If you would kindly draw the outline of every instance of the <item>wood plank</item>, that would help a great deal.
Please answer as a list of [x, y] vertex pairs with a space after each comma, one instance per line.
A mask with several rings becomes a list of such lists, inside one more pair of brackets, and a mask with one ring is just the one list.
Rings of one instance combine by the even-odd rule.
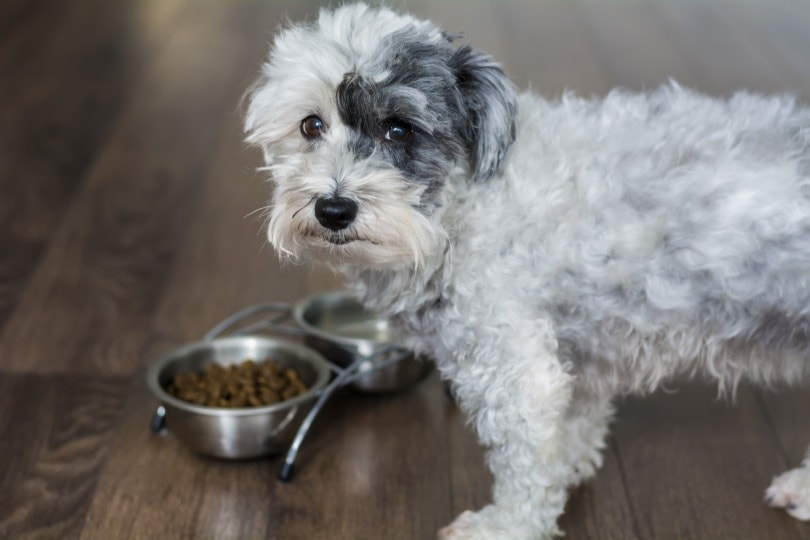
[[[0, 30], [3, 30], [0, 39], [0, 76], [11, 85], [15, 84], [13, 79], [5, 79], [11, 74], [22, 70], [29, 69], [27, 61], [48, 48], [60, 24], [64, 24], [68, 14], [77, 11], [75, 7], [71, 9], [66, 5], [53, 4], [43, 0], [35, 0], [28, 2], [3, 2], [3, 16], [0, 20]], [[0, 88], [0, 97], [6, 97], [4, 94], [8, 87]]]
[[666, 83], [672, 78], [685, 85], [694, 86], [697, 81], [683, 63], [681, 57], [662, 33], [661, 25], [654, 8], [648, 2], [622, 2], [609, 4], [598, 2], [581, 0], [574, 3], [576, 7], [576, 19], [581, 21], [583, 29], [582, 36], [599, 65], [608, 87], [619, 86], [633, 90], [651, 89]]
[[462, 0], [447, 0], [440, 2], [428, 0], [419, 0], [407, 4], [407, 10], [419, 17], [429, 19], [450, 34], [461, 34], [460, 43], [468, 44], [492, 56], [503, 65], [507, 72], [511, 72], [510, 57], [511, 47], [509, 43], [510, 37], [501, 24], [492, 24], [500, 18], [499, 6], [490, 2], [481, 2], [471, 9], [469, 3]]
[[[343, 288], [338, 277], [326, 268], [282, 262], [266, 240], [266, 209], [272, 190], [263, 172], [255, 172], [262, 162], [258, 151], [245, 149], [239, 111], [232, 109], [223, 115], [216, 130], [223, 134], [223, 139], [211, 158], [203, 178], [199, 204], [189, 219], [189, 234], [179, 247], [161, 300], [154, 314], [152, 328], [140, 352], [140, 365], [145, 365], [161, 354], [188, 342], [198, 340], [212, 327], [227, 316], [250, 305], [267, 302], [291, 304], [309, 295]], [[237, 86], [243, 89], [248, 87], [258, 70], [259, 61], [267, 53], [263, 40], [252, 54], [252, 61], [246, 61]], [[300, 2], [285, 9], [283, 15], [297, 20], [310, 16], [317, 10], [312, 2]], [[282, 12], [275, 7], [264, 19], [266, 29], [273, 29], [273, 18], [282, 19]], [[257, 32], [258, 37], [267, 32]]]
[[103, 470], [83, 534], [83, 538], [104, 538], [116, 531], [127, 531], [127, 537], [142, 538], [167, 537], [258, 538], [278, 538], [395, 539], [428, 538], [450, 518], [447, 464], [445, 398], [439, 381], [431, 377], [411, 390], [382, 396], [361, 395], [348, 390], [337, 394], [316, 422], [301, 451], [294, 479], [287, 485], [275, 480], [281, 457], [241, 462], [208, 459], [191, 454], [169, 434], [158, 436], [150, 435], [147, 426], [154, 402], [140, 383], [132, 388], [109, 459]]
[[[725, 95], [744, 89], [757, 92], [772, 93], [786, 90], [789, 85], [783, 72], [779, 71], [762, 52], [739, 34], [725, 15], [725, 11], [732, 8], [725, 4], [694, 2], [678, 3], [657, 2], [652, 5], [657, 9], [664, 35], [680, 55], [695, 79], [699, 80], [699, 89], [718, 95]], [[763, 5], [762, 9], [771, 9]]]
[[677, 393], [658, 393], [647, 399], [631, 398], [622, 405], [614, 433], [619, 458], [625, 474], [630, 499], [635, 510], [639, 536], [643, 538], [749, 538], [790, 539], [810, 537], [810, 528], [799, 524], [784, 513], [768, 508], [761, 500], [774, 470], [784, 468], [783, 459], [750, 389], [743, 387], [738, 392], [736, 406], [716, 401], [716, 390], [702, 385], [677, 385]]
[[0, 447], [0, 459], [4, 465], [0, 470], [0, 538], [77, 538], [83, 527], [84, 517], [89, 507], [100, 470], [106, 458], [115, 420], [120, 410], [128, 383], [126, 379], [95, 376], [49, 376], [0, 374], [0, 429], [4, 442]]
[[576, 8], [570, 2], [522, 2], [505, 4], [500, 12], [499, 23], [514, 38], [508, 42], [511, 46], [510, 63], [515, 81], [522, 88], [531, 88], [548, 98], [555, 98], [567, 90], [582, 96], [602, 95], [611, 89], [605, 77], [604, 66], [600, 65], [584, 36], [586, 30], [578, 18]]
[[732, 24], [760, 51], [768, 63], [773, 64], [786, 82], [783, 91], [794, 93], [806, 102], [810, 101], [810, 64], [807, 60], [807, 50], [810, 50], [810, 36], [806, 30], [810, 25], [810, 2], [787, 2], [781, 1], [765, 5], [759, 2], [745, 1], [736, 5], [736, 9], [728, 10], [727, 16]]
[[151, 318], [185, 234], [212, 151], [221, 139], [221, 119], [234, 110], [244, 87], [242, 78], [247, 68], [252, 74], [259, 57], [263, 55], [266, 22], [249, 3], [231, 7], [215, 3], [199, 4], [180, 25], [146, 79], [134, 91], [134, 97], [60, 229], [12, 319], [8, 322], [0, 344], [0, 358], [6, 368], [21, 371], [92, 371], [99, 368], [111, 373], [130, 373], [137, 363], [138, 352], [152, 322]]
[[[140, 362], [145, 365], [159, 355], [190, 341], [197, 341], [212, 327], [227, 316], [249, 305], [265, 302], [285, 302], [290, 304], [318, 290], [339, 288], [338, 284], [323, 278], [314, 278], [311, 267], [282, 264], [265, 239], [265, 215], [259, 210], [268, 204], [271, 188], [260, 173], [252, 172], [261, 164], [258, 152], [245, 150], [240, 120], [237, 114], [225, 114], [214, 130], [223, 133], [223, 140], [214, 153], [201, 182], [200, 202], [189, 220], [190, 233], [178, 247], [175, 263], [170, 270], [164, 292], [155, 312], [147, 342], [140, 350]], [[244, 89], [250, 83], [246, 78], [241, 85]], [[251, 68], [245, 77], [251, 77], [255, 74]]]
[[44, 247], [41, 242], [7, 238], [0, 234], [0, 332], [16, 307], [22, 295], [31, 273], [40, 259]]
[[[9, 97], [19, 97], [19, 90], [32, 80], [52, 76], [42, 68], [49, 66], [61, 73], [68, 66], [53, 62], [60, 57], [67, 58], [86, 48], [87, 44], [102, 36], [116, 35], [116, 44], [105, 39], [98, 42], [102, 46], [95, 49], [95, 61], [107, 62], [110, 70], [118, 70], [114, 61], [125, 59], [115, 53], [123, 45], [129, 52], [154, 45], [153, 41], [159, 41], [172, 32], [177, 15], [187, 9], [188, 2], [181, 0], [169, 2], [150, 0], [112, 5], [102, 0], [76, 0], [68, 4], [54, 0], [33, 0], [20, 2], [18, 8], [14, 9], [15, 0], [3, 2], [3, 8], [10, 11], [9, 16], [0, 20], [0, 25], [7, 25], [9, 31], [2, 34], [4, 39], [0, 43], [0, 78], [4, 83], [0, 88], [0, 102], [7, 103]], [[79, 62], [76, 67], [85, 66], [85, 62]]]
[[[148, 427], [155, 405], [140, 375], [133, 379], [125, 406], [118, 420], [115, 439], [110, 449], [110, 456], [99, 478], [99, 482], [82, 534], [82, 538], [105, 538], [113, 535], [119, 538], [192, 538], [198, 521], [203, 517], [199, 512], [206, 493], [220, 500], [222, 506], [213, 508], [213, 520], [226, 518], [220, 508], [233, 508], [232, 501], [237, 500], [239, 511], [234, 514], [241, 516], [249, 533], [261, 538], [265, 530], [262, 519], [254, 521], [270, 503], [266, 479], [267, 473], [257, 461], [231, 464], [232, 478], [224, 478], [221, 471], [227, 462], [197, 457], [186, 450], [170, 435], [152, 435]], [[228, 523], [234, 521], [232, 513], [227, 519]]]
[[787, 470], [796, 467], [807, 454], [810, 443], [810, 426], [807, 422], [807, 415], [810, 410], [810, 387], [806, 385], [777, 392], [762, 390], [758, 390], [756, 394], [757, 400], [774, 437], [784, 461], [782, 468], [771, 471], [773, 477]]
[[292, 482], [301, 482], [301, 489], [312, 492], [319, 486], [332, 495], [326, 500], [312, 500], [311, 515], [303, 520], [282, 515], [277, 523], [283, 537], [312, 538], [326, 531], [334, 531], [334, 538], [390, 538], [395, 539], [430, 538], [451, 519], [446, 431], [447, 427], [446, 404], [443, 387], [434, 375], [412, 389], [396, 393], [377, 396], [345, 392], [335, 400], [334, 407], [320, 422], [321, 434], [302, 455], [300, 473]]
[[[97, 5], [78, 1], [75, 7], [62, 14], [65, 4], [48, 9], [34, 3], [47, 13], [47, 18], [37, 17], [25, 31], [25, 36], [41, 36], [42, 45], [17, 56], [21, 64], [18, 69], [6, 69], [0, 76], [5, 81], [0, 87], [0, 247], [0, 330], [18, 304], [30, 276], [62, 221], [72, 198], [117, 119], [131, 87], [149, 58], [171, 32], [170, 26], [184, 4], [171, 1], [171, 9], [154, 9], [154, 20], [142, 21], [132, 13], [134, 5], [117, 6], [107, 2]], [[48, 30], [52, 18], [63, 21], [55, 30]], [[153, 8], [154, 2], [143, 2], [141, 8]], [[5, 46], [0, 51], [7, 52], [11, 47]]]
[[43, 7], [42, 3], [35, 0], [6, 0], [0, 4], [0, 51], [5, 51], [8, 47], [7, 43], [16, 37], [16, 31], [26, 26], [39, 13], [43, 12]]
[[566, 510], [558, 523], [568, 538], [575, 539], [588, 539], [592, 538], [626, 540], [645, 538], [638, 534], [635, 521], [635, 510], [630, 503], [623, 473], [614, 441], [609, 437], [607, 448], [603, 452], [604, 464], [595, 477], [570, 492]]
[[409, 3], [407, 7], [419, 16], [431, 19], [448, 32], [463, 33], [464, 41], [493, 56], [521, 90], [532, 88], [548, 97], [556, 97], [566, 90], [585, 95], [606, 92], [609, 88], [603, 78], [600, 66], [585, 41], [584, 30], [575, 11], [569, 2], [541, 2], [521, 1], [504, 3], [480, 2], [473, 5], [462, 0], [452, 0], [440, 2], [418, 1]]

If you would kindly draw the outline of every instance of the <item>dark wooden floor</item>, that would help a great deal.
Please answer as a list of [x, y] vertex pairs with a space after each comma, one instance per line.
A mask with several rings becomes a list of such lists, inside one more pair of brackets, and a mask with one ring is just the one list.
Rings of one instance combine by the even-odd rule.
[[[198, 338], [221, 317], [258, 300], [290, 301], [338, 286], [333, 276], [321, 270], [279, 267], [251, 212], [265, 204], [268, 188], [254, 172], [259, 157], [241, 145], [238, 102], [265, 52], [270, 33], [286, 14], [293, 20], [313, 11], [316, 2], [234, 2], [163, 0], [113, 1], [4, 0], [0, 5], [0, 464], [0, 538], [280, 538], [425, 539], [460, 511], [486, 503], [490, 482], [478, 446], [434, 376], [409, 392], [375, 397], [343, 392], [319, 420], [302, 452], [298, 476], [287, 486], [274, 480], [278, 458], [236, 464], [192, 456], [169, 435], [152, 436], [146, 428], [154, 403], [143, 384], [143, 369], [159, 354]], [[712, 93], [724, 95], [738, 88], [792, 92], [810, 102], [810, 2], [797, 0], [677, 1], [407, 1], [409, 9], [435, 20], [497, 56], [517, 82], [553, 97], [566, 89], [582, 94], [603, 94], [612, 86], [653, 87], [671, 78]], [[803, 388], [776, 395], [742, 387], [735, 406], [716, 401], [712, 387], [682, 383], [676, 392], [623, 401], [600, 476], [574, 492], [562, 522], [569, 538], [810, 539], [810, 528], [760, 503], [769, 478], [799, 461], [810, 438], [810, 392]]]

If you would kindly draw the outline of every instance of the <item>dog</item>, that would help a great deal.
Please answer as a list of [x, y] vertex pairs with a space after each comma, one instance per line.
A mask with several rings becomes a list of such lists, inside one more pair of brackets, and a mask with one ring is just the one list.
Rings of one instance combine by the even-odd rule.
[[[488, 450], [487, 463], [494, 475], [493, 503], [476, 512], [465, 512], [438, 534], [444, 539], [545, 538], [556, 536], [568, 489], [593, 475], [599, 466], [616, 395], [650, 392], [676, 375], [702, 373], [717, 381], [721, 392], [732, 393], [742, 379], [766, 384], [801, 382], [810, 372], [810, 111], [787, 96], [765, 97], [742, 92], [720, 101], [671, 83], [643, 94], [617, 90], [598, 100], [566, 94], [553, 100], [517, 91], [496, 61], [430, 22], [388, 9], [355, 4], [320, 12], [316, 20], [280, 29], [255, 84], [248, 91], [244, 118], [247, 142], [260, 148], [274, 187], [267, 223], [268, 239], [285, 261], [319, 260], [341, 271], [366, 307], [391, 319], [414, 351], [432, 358]], [[776, 478], [766, 492], [766, 501], [803, 520], [810, 519], [810, 455], [801, 466]]]

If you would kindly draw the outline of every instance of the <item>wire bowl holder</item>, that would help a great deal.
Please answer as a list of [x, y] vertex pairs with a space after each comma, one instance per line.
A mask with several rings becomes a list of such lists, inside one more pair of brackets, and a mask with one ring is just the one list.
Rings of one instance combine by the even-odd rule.
[[[289, 482], [292, 477], [298, 452], [316, 417], [336, 390], [345, 386], [361, 383], [366, 380], [367, 384], [357, 389], [375, 391], [372, 378], [386, 370], [390, 372], [405, 360], [421, 364], [414, 377], [412, 369], [404, 383], [412, 384], [422, 377], [427, 370], [427, 363], [414, 359], [411, 351], [395, 343], [371, 342], [367, 339], [352, 339], [322, 331], [309, 324], [306, 319], [307, 309], [324, 302], [328, 304], [353, 302], [347, 293], [337, 292], [307, 299], [294, 306], [286, 303], [268, 303], [249, 306], [225, 318], [204, 335], [203, 341], [212, 343], [221, 338], [247, 337], [268, 333], [299, 337], [309, 346], [323, 353], [334, 376], [330, 382], [315, 394], [315, 402], [296, 431], [277, 476], [280, 481]], [[156, 408], [150, 423], [150, 430], [156, 433], [166, 428], [166, 408], [161, 404]]]

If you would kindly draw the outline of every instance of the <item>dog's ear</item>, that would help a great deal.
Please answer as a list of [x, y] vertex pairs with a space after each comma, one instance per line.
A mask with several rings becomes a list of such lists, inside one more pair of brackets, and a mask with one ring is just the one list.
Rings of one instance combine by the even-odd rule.
[[458, 86], [465, 111], [465, 119], [461, 128], [469, 150], [473, 180], [480, 181], [490, 177], [497, 173], [509, 147], [515, 138], [516, 93], [512, 84], [499, 65], [488, 55], [479, 52], [467, 45], [456, 50], [451, 60], [451, 67], [455, 72]]

